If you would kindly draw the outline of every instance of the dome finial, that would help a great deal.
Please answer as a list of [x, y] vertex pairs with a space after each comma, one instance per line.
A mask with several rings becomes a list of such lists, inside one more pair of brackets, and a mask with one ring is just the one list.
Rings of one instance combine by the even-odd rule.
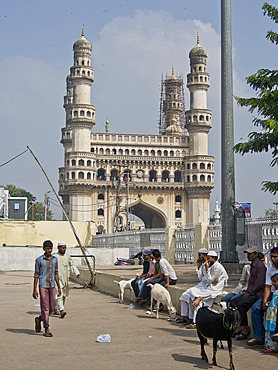
[[174, 66], [172, 66], [172, 76], [174, 76]]
[[197, 32], [197, 45], [199, 45], [199, 32]]
[[84, 37], [84, 25], [83, 23], [81, 36]]

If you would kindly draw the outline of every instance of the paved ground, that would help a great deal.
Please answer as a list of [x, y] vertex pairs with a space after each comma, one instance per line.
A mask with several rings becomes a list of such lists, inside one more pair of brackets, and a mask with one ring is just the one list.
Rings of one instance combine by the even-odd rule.
[[[34, 319], [39, 313], [38, 301], [32, 299], [32, 272], [0, 272], [1, 317], [0, 322], [0, 369], [81, 369], [85, 368], [107, 370], [117, 369], [122, 370], [163, 369], [216, 369], [200, 359], [200, 348], [195, 331], [188, 330], [175, 323], [168, 322], [166, 316], [162, 316], [160, 320], [150, 317], [143, 308], [128, 309], [128, 304], [120, 305], [116, 298], [87, 289], [72, 289], [67, 304], [68, 315], [62, 320], [55, 317], [51, 318], [51, 328], [54, 338], [46, 338], [34, 331]], [[277, 369], [277, 355], [265, 355], [258, 349], [249, 348], [245, 343], [234, 341], [234, 361], [236, 369]], [[228, 350], [219, 350], [217, 356], [219, 368], [227, 369], [229, 361]], [[112, 339], [111, 343], [96, 343], [97, 335], [110, 333]], [[210, 344], [206, 349], [210, 362], [212, 355], [212, 349]]]

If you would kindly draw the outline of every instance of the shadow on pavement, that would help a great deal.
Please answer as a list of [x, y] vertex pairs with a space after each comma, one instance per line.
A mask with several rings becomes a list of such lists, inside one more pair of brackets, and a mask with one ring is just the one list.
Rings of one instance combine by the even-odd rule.
[[38, 333], [33, 330], [29, 329], [20, 329], [9, 328], [5, 329], [5, 331], [17, 334], [21, 334], [36, 335], [41, 335], [41, 333]]
[[26, 314], [39, 316], [41, 313], [40, 311], [27, 311]]
[[[172, 358], [176, 361], [186, 363], [184, 364], [188, 363], [192, 364], [195, 367], [199, 369], [207, 369], [214, 368], [214, 366], [208, 363], [207, 363], [199, 358], [185, 355], [177, 354], [172, 354]], [[226, 369], [220, 366], [216, 366], [223, 369]]]

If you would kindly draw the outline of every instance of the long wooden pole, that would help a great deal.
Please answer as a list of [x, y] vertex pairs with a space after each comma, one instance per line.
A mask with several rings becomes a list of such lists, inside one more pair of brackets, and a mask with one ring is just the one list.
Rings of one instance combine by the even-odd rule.
[[87, 265], [90, 272], [91, 278], [89, 285], [93, 285], [94, 277], [94, 272], [93, 272], [89, 262], [86, 254], [87, 250], [82, 244], [73, 225], [66, 212], [63, 205], [58, 196], [49, 179], [46, 173], [42, 167], [40, 163], [28, 145], [27, 148], [39, 166], [45, 177], [49, 185], [59, 204], [62, 210], [65, 217], [69, 223], [77, 241]]

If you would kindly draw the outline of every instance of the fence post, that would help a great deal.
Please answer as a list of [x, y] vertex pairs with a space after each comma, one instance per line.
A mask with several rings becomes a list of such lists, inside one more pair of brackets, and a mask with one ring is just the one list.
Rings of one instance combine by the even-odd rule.
[[168, 238], [166, 238], [165, 245], [165, 257], [169, 262], [170, 264], [174, 264], [175, 262], [175, 236], [174, 238], [175, 232], [175, 228], [173, 227], [168, 227]]
[[194, 246], [194, 262], [196, 262], [198, 257], [198, 250], [202, 248], [207, 248], [205, 249], [209, 250], [209, 236], [208, 223], [200, 223], [195, 225], [195, 229]]

